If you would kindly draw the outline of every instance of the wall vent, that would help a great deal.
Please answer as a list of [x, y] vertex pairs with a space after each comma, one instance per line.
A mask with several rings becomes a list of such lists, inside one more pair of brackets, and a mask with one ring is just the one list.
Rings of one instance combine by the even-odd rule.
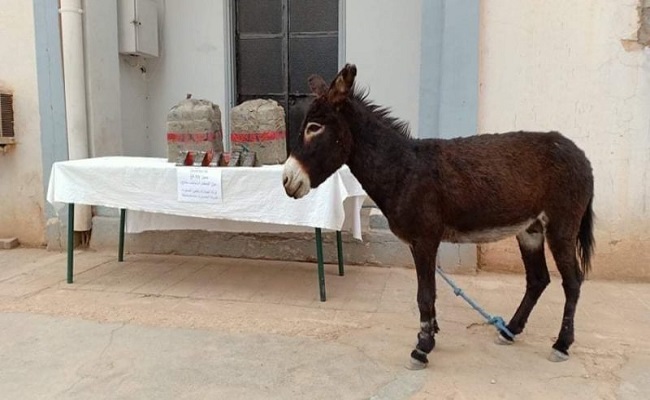
[[14, 142], [14, 123], [13, 100], [13, 95], [6, 93], [0, 93], [0, 145], [13, 144]]

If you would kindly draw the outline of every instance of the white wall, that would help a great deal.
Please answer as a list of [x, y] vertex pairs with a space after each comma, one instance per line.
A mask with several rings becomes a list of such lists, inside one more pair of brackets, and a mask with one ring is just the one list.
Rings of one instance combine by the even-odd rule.
[[85, 1], [84, 6], [84, 36], [88, 122], [88, 128], [90, 152], [91, 157], [122, 155], [122, 116], [121, 77], [120, 60], [118, 56], [117, 29], [117, 2], [111, 1]]
[[119, 66], [120, 74], [120, 98], [121, 124], [123, 155], [128, 156], [153, 156], [149, 142], [148, 115], [148, 85], [138, 66], [137, 60], [130, 57], [120, 57], [120, 62]]
[[[225, 115], [226, 92], [224, 67], [225, 51], [224, 26], [225, 19], [223, 0], [196, 0], [174, 1], [156, 0], [159, 12], [159, 39], [160, 57], [143, 60], [135, 57], [119, 56], [122, 138], [124, 155], [132, 156], [167, 157], [166, 130], [166, 117], [170, 108], [191, 93], [194, 98], [204, 98], [218, 104]], [[141, 67], [145, 67], [146, 73], [141, 72]], [[221, 115], [224, 123], [225, 116]]]
[[161, 12], [161, 55], [159, 59], [151, 63], [147, 74], [148, 98], [147, 106], [148, 156], [167, 157], [166, 130], [165, 125], [167, 114], [170, 108], [191, 93], [193, 98], [203, 98], [218, 104], [222, 112], [222, 122], [224, 121], [226, 109], [226, 91], [224, 66], [225, 54], [224, 24], [225, 20], [223, 0], [200, 0], [166, 1], [159, 0]]
[[[594, 272], [595, 276], [650, 276], [650, 51], [638, 49], [627, 51], [620, 40], [632, 37], [637, 28], [637, 0], [592, 0], [551, 0], [543, 2], [514, 2], [507, 0], [494, 0], [482, 3], [481, 26], [480, 110], [479, 125], [481, 133], [514, 130], [559, 130], [576, 141], [592, 161], [595, 178], [595, 199], [597, 251]], [[507, 266], [520, 264], [513, 240], [503, 244], [483, 247], [482, 261], [487, 265]]]
[[[168, 110], [190, 92], [194, 98], [205, 98], [218, 104], [222, 111], [222, 123], [227, 119], [227, 87], [225, 77], [226, 44], [224, 27], [227, 0], [190, 0], [181, 2], [158, 0], [159, 9], [161, 57], [146, 61], [147, 73], [142, 75], [135, 61], [122, 57], [120, 61], [123, 146], [124, 155], [166, 157], [165, 121]], [[420, 0], [410, 0], [400, 3], [392, 1], [348, 0], [346, 4], [346, 57], [348, 61], [356, 63], [359, 68], [358, 82], [371, 88], [371, 98], [380, 104], [392, 107], [395, 115], [410, 122], [413, 134], [417, 136], [417, 124], [420, 53]]]
[[116, 155], [147, 156], [150, 152], [148, 140], [147, 119], [147, 85], [138, 65], [137, 59], [119, 55], [118, 38], [118, 7], [117, 2], [84, 1], [84, 40], [88, 117], [88, 131], [91, 157]]
[[38, 93], [35, 51], [34, 19], [31, 1], [15, 0], [0, 0], [0, 58], [9, 62], [0, 62], [0, 90], [14, 93], [15, 133], [18, 144], [4, 154], [0, 150], [0, 237], [16, 237], [23, 243], [31, 245], [40, 245], [44, 243], [44, 202]]
[[418, 135], [418, 119], [420, 66], [421, 0], [406, 0], [402, 1], [386, 0], [346, 0], [346, 60], [358, 66], [357, 82], [370, 88], [370, 98], [379, 104], [389, 106], [394, 110], [393, 115], [409, 122], [413, 136]]

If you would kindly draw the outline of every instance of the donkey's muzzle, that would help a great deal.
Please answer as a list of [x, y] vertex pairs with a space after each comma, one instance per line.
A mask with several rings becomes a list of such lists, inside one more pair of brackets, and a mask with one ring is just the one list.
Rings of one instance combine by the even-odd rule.
[[283, 176], [283, 185], [288, 196], [298, 199], [308, 194], [311, 188], [310, 180], [302, 165], [298, 160], [292, 156], [284, 163]]

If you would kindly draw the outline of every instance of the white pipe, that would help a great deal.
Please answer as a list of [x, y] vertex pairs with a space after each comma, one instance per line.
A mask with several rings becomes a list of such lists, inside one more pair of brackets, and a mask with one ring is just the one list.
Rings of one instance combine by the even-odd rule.
[[[68, 136], [68, 151], [70, 160], [88, 158], [89, 154], [89, 145], [87, 125], [86, 95], [84, 61], [83, 34], [83, 12], [81, 0], [60, 0], [60, 6], [62, 38], [62, 46], [66, 111], [66, 117]], [[89, 231], [91, 227], [91, 208], [87, 206], [75, 206], [75, 218], [74, 231]]]

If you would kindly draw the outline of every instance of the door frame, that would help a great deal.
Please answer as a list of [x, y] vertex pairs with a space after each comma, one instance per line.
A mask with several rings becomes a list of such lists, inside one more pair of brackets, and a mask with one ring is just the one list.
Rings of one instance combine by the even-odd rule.
[[[226, 151], [230, 151], [230, 110], [235, 107], [236, 97], [236, 57], [235, 34], [235, 0], [223, 0], [224, 30], [224, 55], [225, 61], [224, 65], [225, 83], [225, 103], [222, 112], [224, 135], [224, 147]], [[339, 67], [343, 66], [346, 61], [346, 4], [347, 0], [338, 0], [339, 4], [338, 11], [339, 15], [338, 50], [338, 63]]]

